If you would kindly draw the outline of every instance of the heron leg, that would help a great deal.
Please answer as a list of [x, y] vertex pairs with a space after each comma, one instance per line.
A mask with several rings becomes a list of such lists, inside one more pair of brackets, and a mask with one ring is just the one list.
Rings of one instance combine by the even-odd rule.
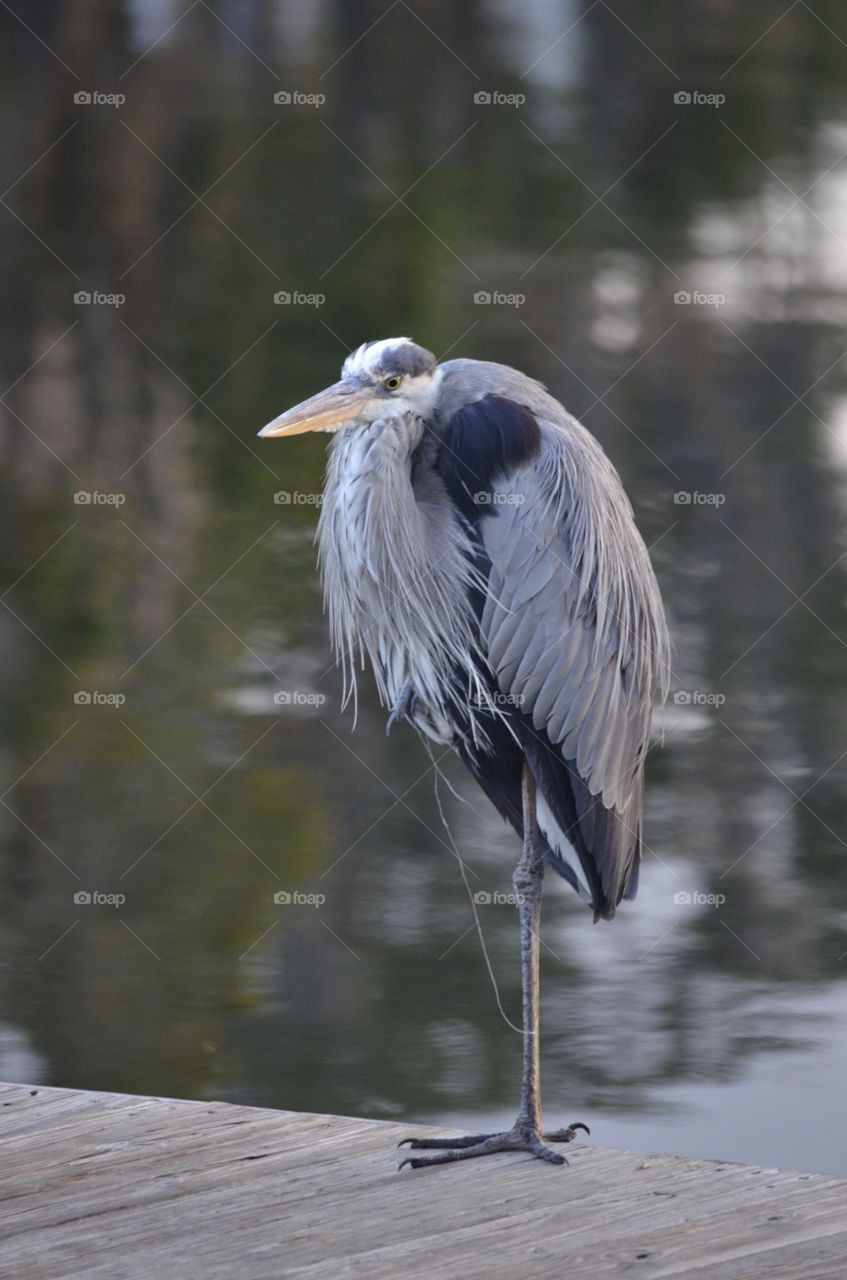
[[[505, 1133], [475, 1135], [454, 1139], [407, 1139], [403, 1141], [415, 1150], [440, 1150], [442, 1154], [403, 1160], [400, 1169], [406, 1164], [418, 1168], [505, 1151], [525, 1151], [542, 1160], [559, 1165], [568, 1163], [564, 1156], [545, 1146], [542, 1137], [540, 1090], [539, 1031], [539, 990], [540, 916], [544, 866], [538, 850], [535, 783], [528, 766], [523, 763], [522, 792], [524, 838], [521, 858], [512, 878], [519, 908], [523, 1005], [523, 1069], [520, 1113], [512, 1129]], [[546, 1141], [566, 1143], [575, 1139], [577, 1129], [590, 1130], [580, 1122], [574, 1122], [566, 1129], [545, 1135]]]
[[409, 680], [403, 686], [388, 719], [386, 727], [386, 736], [390, 735], [391, 729], [395, 722], [407, 718], [414, 712], [417, 696]]
[[522, 795], [524, 838], [521, 858], [512, 877], [519, 909], [522, 985], [523, 1025], [523, 1060], [521, 1108], [516, 1124], [538, 1135], [541, 1131], [539, 1020], [540, 917], [544, 866], [538, 852], [535, 779], [524, 761], [522, 780]]

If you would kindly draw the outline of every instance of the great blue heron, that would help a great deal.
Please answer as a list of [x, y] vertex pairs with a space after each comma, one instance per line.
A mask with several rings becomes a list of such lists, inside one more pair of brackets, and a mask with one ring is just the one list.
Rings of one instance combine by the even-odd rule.
[[[259, 434], [274, 438], [312, 431], [333, 432], [318, 532], [319, 555], [334, 648], [343, 666], [347, 690], [355, 693], [355, 658], [368, 651], [382, 701], [391, 709], [388, 726], [404, 717], [424, 736], [453, 748], [524, 843], [513, 881], [519, 907], [523, 1002], [523, 1070], [520, 1114], [508, 1133], [408, 1141], [440, 1153], [403, 1162], [418, 1167], [507, 1150], [523, 1150], [557, 1165], [567, 1162], [542, 1142], [539, 1072], [538, 989], [540, 904], [544, 864], [551, 865], [601, 918], [611, 919], [622, 898], [635, 897], [640, 862], [643, 776], [654, 698], [666, 694], [669, 646], [659, 588], [619, 477], [597, 442], [538, 382], [507, 366], [465, 358], [438, 364], [432, 354], [405, 337], [366, 343], [346, 359], [338, 382], [271, 421]], [[546, 1138], [566, 1143], [575, 1137], [575, 1124]]]

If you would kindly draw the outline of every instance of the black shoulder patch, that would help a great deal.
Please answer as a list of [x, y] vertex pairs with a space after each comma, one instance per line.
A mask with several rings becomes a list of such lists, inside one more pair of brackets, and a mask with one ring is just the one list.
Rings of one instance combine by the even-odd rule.
[[535, 456], [540, 446], [541, 432], [535, 416], [529, 408], [505, 397], [489, 394], [457, 411], [449, 422], [439, 451], [437, 467], [451, 498], [468, 519], [475, 521], [483, 514], [491, 514], [491, 495], [494, 484], [505, 479]]

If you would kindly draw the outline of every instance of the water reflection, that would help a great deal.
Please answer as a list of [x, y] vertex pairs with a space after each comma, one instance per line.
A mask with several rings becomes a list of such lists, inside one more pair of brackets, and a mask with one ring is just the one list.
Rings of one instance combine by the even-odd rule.
[[[844, 580], [845, 58], [838, 6], [762, 7], [727, 21], [720, 6], [686, 3], [640, 16], [637, 35], [617, 5], [528, 5], [520, 18], [493, 4], [382, 8], [374, 4], [198, 6], [159, 41], [177, 9], [101, 3], [83, 29], [63, 3], [38, 12], [32, 33], [5, 14], [11, 73], [3, 122], [5, 262], [0, 550], [3, 566], [3, 934], [1, 1076], [84, 1087], [228, 1098], [286, 1107], [423, 1119], [512, 1112], [520, 1045], [499, 1017], [452, 841], [467, 860], [472, 891], [508, 891], [516, 844], [448, 758], [433, 762], [408, 733], [384, 737], [384, 719], [367, 680], [354, 735], [327, 648], [311, 542], [324, 452], [319, 439], [261, 447], [253, 434], [271, 415], [332, 378], [347, 348], [366, 338], [408, 332], [434, 349], [504, 360], [540, 377], [596, 434], [621, 470], [669, 603], [676, 652], [674, 691], [649, 771], [646, 872], [637, 906], [598, 928], [559, 884], [546, 897], [543, 981], [546, 1107], [562, 1121], [584, 1111], [601, 1140], [844, 1171], [824, 1120], [796, 1131], [776, 1122], [814, 1094], [823, 1116], [835, 1114], [844, 995]], [[520, 1008], [515, 919], [494, 902], [479, 914], [505, 1009]], [[726, 94], [721, 109], [674, 103], [674, 93], [701, 88]], [[121, 108], [73, 102], [75, 92], [124, 92]], [[275, 91], [325, 95], [325, 105], [274, 104]], [[123, 306], [74, 303], [77, 292], [123, 294]], [[526, 96], [523, 107], [474, 102], [479, 91]], [[523, 295], [522, 306], [474, 303], [476, 293]], [[126, 896], [121, 907], [73, 901], [92, 892]], [[721, 906], [674, 900], [678, 894], [724, 896]], [[298, 291], [324, 304], [273, 302]], [[326, 902], [274, 902], [298, 891]]]

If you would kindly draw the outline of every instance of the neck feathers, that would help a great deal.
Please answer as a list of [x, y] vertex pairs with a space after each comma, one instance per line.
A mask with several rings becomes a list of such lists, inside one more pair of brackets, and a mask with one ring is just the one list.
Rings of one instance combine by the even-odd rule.
[[344, 671], [345, 702], [356, 695], [356, 658], [369, 654], [383, 704], [393, 706], [407, 682], [411, 684], [422, 710], [420, 727], [439, 741], [451, 741], [451, 703], [468, 703], [479, 681], [475, 634], [469, 594], [473, 572], [470, 544], [442, 486], [416, 495], [411, 476], [411, 457], [425, 430], [420, 418], [409, 416], [340, 431], [331, 448], [318, 532], [319, 556], [334, 649]]

